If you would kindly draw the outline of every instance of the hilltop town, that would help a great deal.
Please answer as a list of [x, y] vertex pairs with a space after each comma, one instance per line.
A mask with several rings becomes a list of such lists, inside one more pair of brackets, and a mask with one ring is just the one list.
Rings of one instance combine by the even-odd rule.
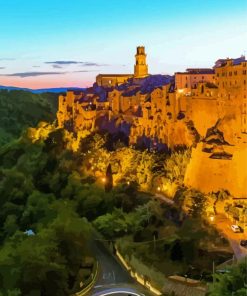
[[192, 147], [192, 156], [185, 175], [185, 185], [193, 187], [205, 192], [210, 192], [225, 189], [235, 196], [241, 198], [247, 197], [245, 186], [247, 179], [247, 174], [245, 168], [247, 161], [247, 131], [246, 114], [247, 92], [246, 84], [247, 78], [247, 61], [244, 56], [236, 59], [218, 59], [213, 68], [190, 68], [183, 72], [177, 72], [174, 76], [149, 74], [144, 46], [138, 46], [135, 57], [134, 74], [99, 74], [93, 86], [82, 91], [75, 91], [71, 90], [59, 97], [59, 106], [57, 114], [58, 126], [73, 131], [74, 136], [71, 142], [72, 149], [77, 151], [81, 138], [96, 130], [121, 131], [127, 135], [130, 145], [143, 145], [147, 148], [153, 150], [165, 148], [174, 149], [181, 146]]

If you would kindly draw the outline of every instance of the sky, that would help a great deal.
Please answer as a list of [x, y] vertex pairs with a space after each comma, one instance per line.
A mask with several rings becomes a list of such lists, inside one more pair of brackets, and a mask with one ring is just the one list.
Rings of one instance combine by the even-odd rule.
[[177, 71], [182, 71], [190, 67], [212, 67], [217, 58], [238, 57], [247, 51], [247, 0], [206, 0], [202, 1], [194, 0], [93, 0], [0, 0], [0, 85], [36, 88], [61, 87], [87, 87], [94, 83], [96, 75], [100, 73], [133, 73], [134, 57], [138, 45], [145, 45], [149, 74], [173, 74]]

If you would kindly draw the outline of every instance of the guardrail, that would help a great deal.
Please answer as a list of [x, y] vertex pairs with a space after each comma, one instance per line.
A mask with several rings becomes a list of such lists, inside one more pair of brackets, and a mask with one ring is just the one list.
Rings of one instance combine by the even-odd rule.
[[91, 290], [95, 283], [97, 278], [99, 265], [98, 261], [96, 261], [96, 265], [95, 272], [91, 281], [88, 285], [79, 292], [73, 294], [73, 296], [82, 296], [87, 294], [85, 293], [87, 293]]
[[132, 268], [125, 259], [120, 253], [118, 249], [116, 247], [116, 255], [121, 262], [128, 271], [133, 278], [139, 283], [146, 288], [147, 288], [153, 293], [159, 296], [160, 295], [162, 295], [162, 292], [158, 290], [158, 289], [153, 286], [152, 285], [149, 281], [145, 281], [142, 275], [140, 275], [136, 272], [133, 272]]

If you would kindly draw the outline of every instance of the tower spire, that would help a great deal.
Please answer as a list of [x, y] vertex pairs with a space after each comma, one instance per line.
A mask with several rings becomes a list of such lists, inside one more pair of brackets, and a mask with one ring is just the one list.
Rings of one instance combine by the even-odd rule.
[[148, 76], [148, 66], [146, 63], [146, 58], [145, 47], [143, 46], [138, 46], [137, 48], [137, 52], [135, 56], [136, 62], [134, 68], [134, 77], [137, 78], [144, 78], [144, 77]]

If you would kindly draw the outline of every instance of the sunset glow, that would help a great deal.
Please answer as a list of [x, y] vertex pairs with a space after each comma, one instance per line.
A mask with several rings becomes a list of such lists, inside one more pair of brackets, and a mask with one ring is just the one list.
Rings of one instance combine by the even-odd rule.
[[[247, 48], [247, 30], [244, 21], [247, 10], [247, 2], [243, 0], [236, 2], [231, 0], [207, 1], [202, 3], [192, 0], [184, 2], [159, 0], [152, 2], [146, 0], [117, 2], [112, 0], [106, 2], [101, 0], [91, 1], [84, 1], [74, 0], [73, 5], [69, 2], [51, 1], [45, 0], [41, 2], [10, 0], [1, 3], [1, 16], [0, 20], [1, 34], [1, 44], [5, 45], [0, 47], [0, 85], [8, 85], [33, 88], [71, 86], [85, 87], [92, 84], [96, 75], [100, 73], [133, 73], [133, 54], [132, 49], [138, 44], [144, 44], [149, 54], [149, 65], [150, 73], [172, 74], [177, 71], [182, 71], [187, 67], [211, 67], [217, 58], [236, 57], [244, 53]], [[40, 72], [48, 72], [47, 75], [38, 76]], [[19, 77], [15, 74], [26, 75], [28, 72], [28, 76]]]

